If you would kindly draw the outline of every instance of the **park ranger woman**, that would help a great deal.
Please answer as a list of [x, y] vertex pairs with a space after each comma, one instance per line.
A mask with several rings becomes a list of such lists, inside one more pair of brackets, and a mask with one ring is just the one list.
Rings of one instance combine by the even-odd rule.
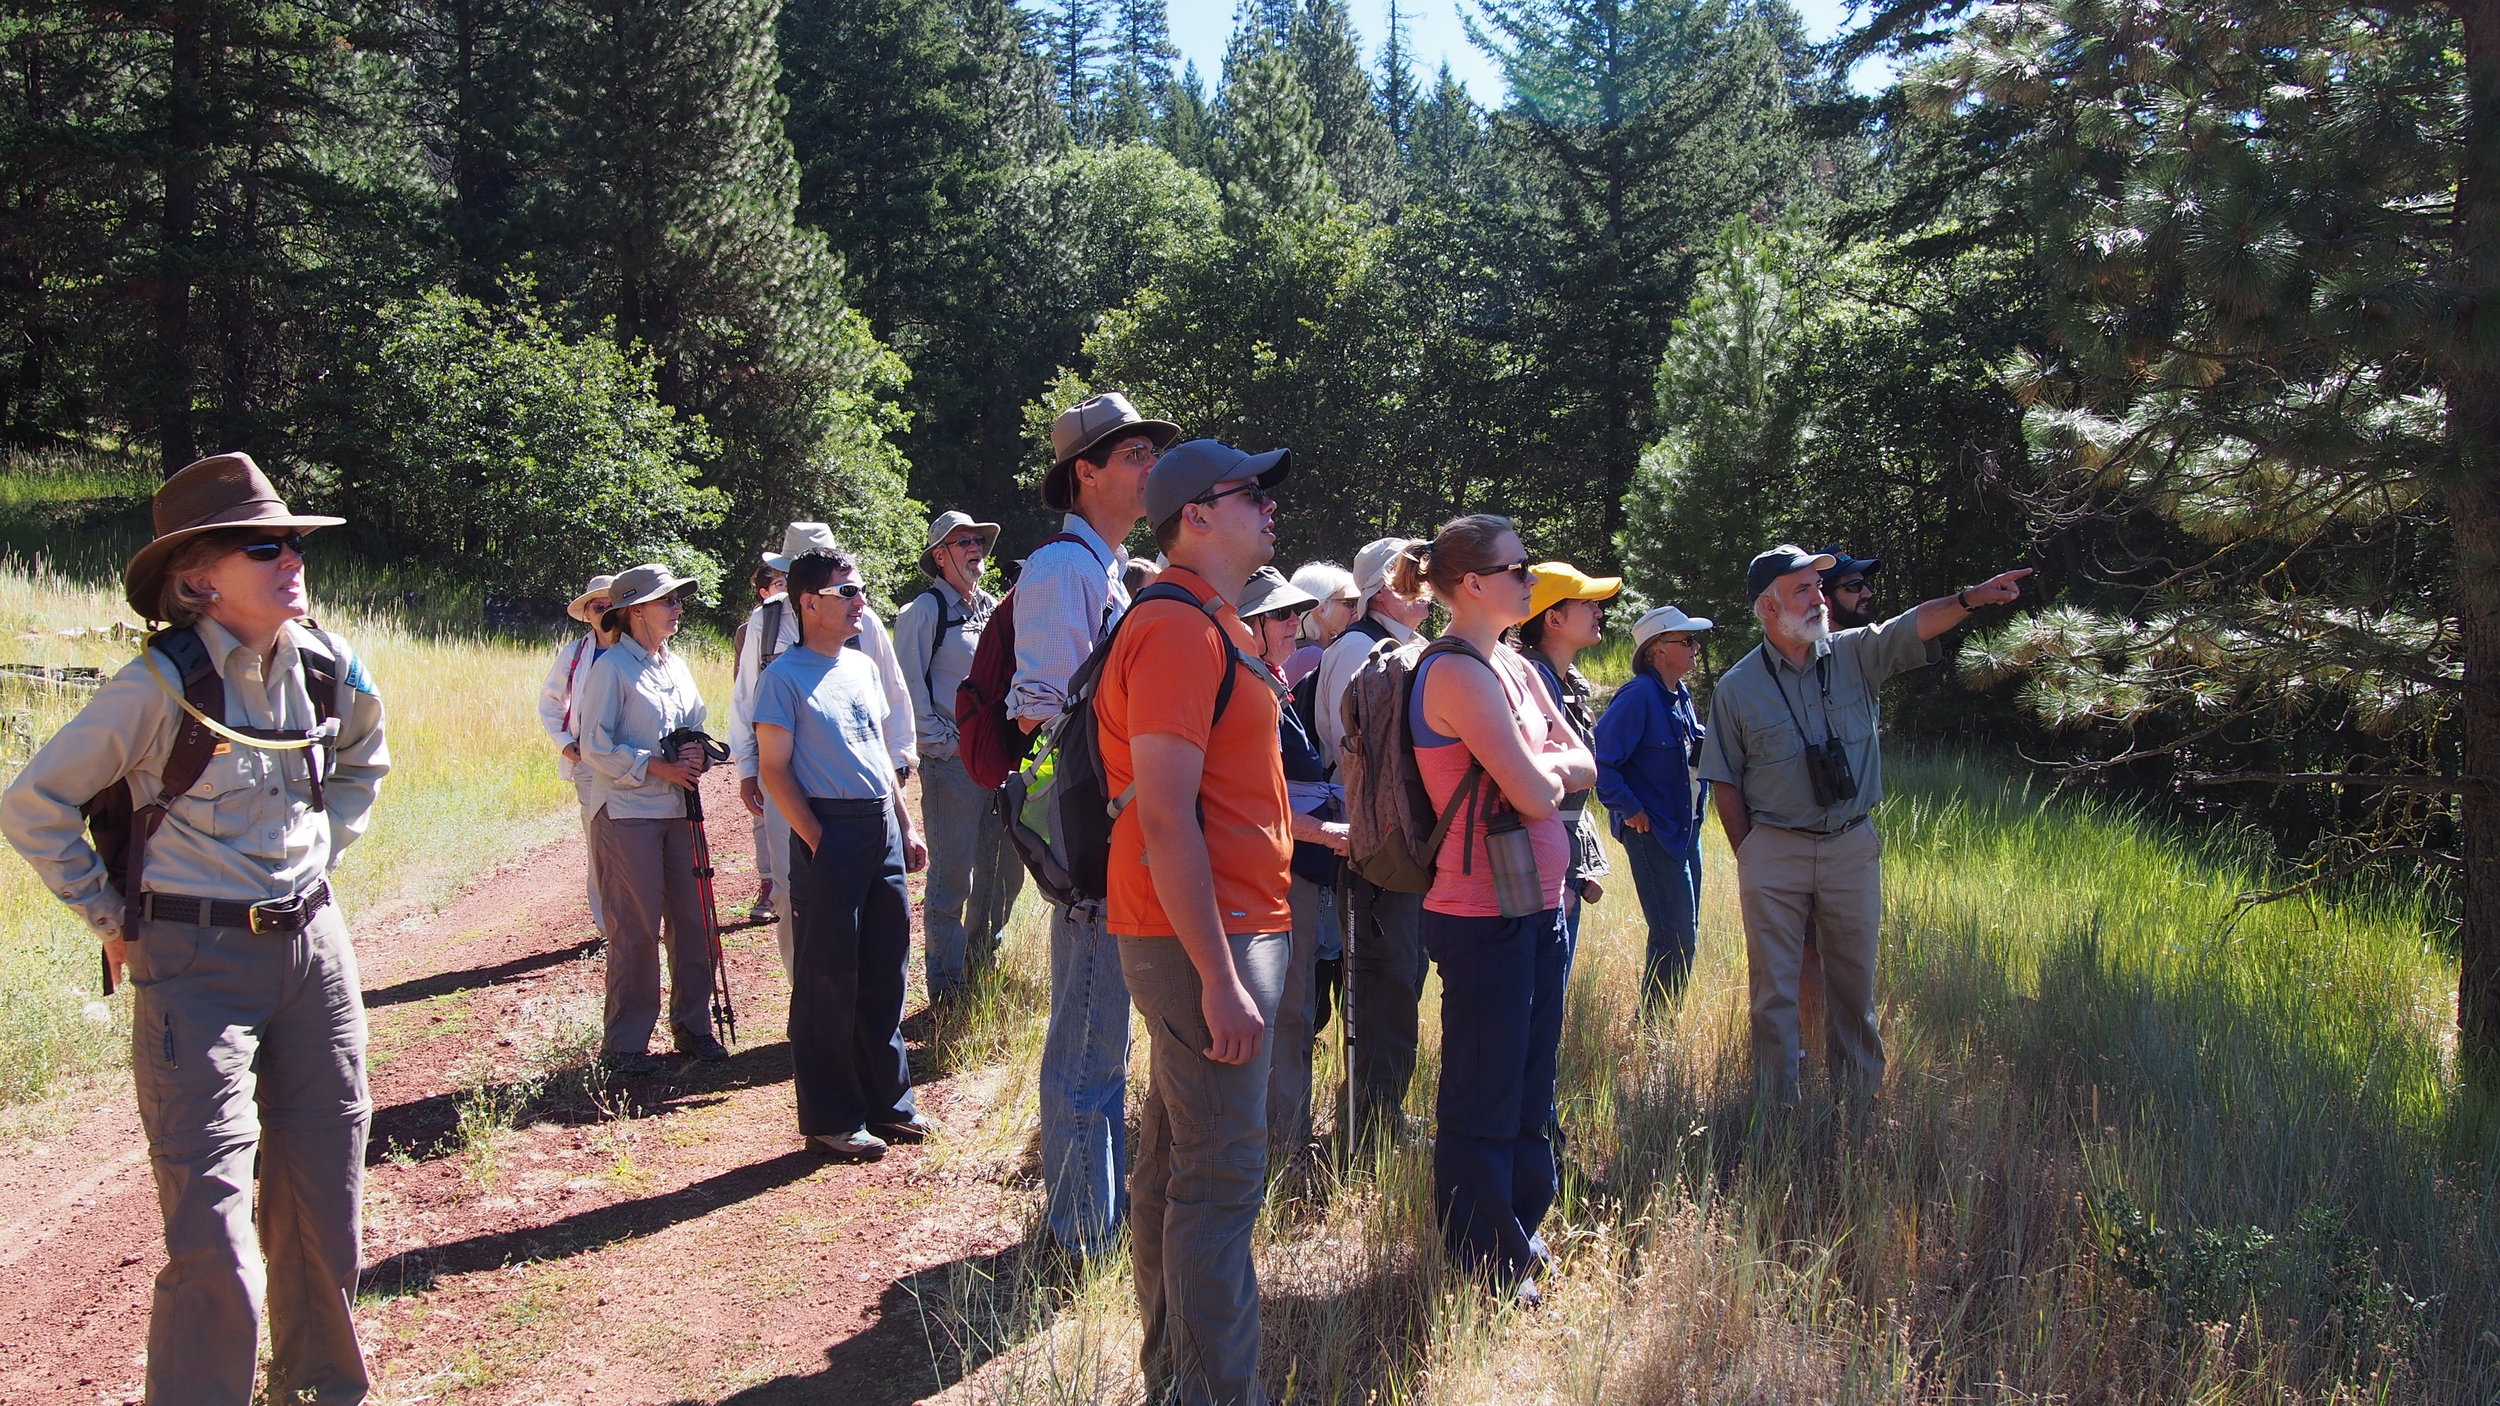
[[264, 1307], [272, 1346], [266, 1400], [354, 1402], [368, 1383], [350, 1312], [359, 1268], [362, 1171], [370, 1112], [365, 1069], [366, 1022], [350, 935], [326, 880], [342, 849], [363, 832], [387, 761], [381, 702], [347, 646], [308, 622], [303, 534], [341, 519], [293, 514], [249, 456], [228, 453], [190, 465], [167, 481], [153, 500], [154, 538], [127, 565], [125, 595], [141, 618], [170, 624], [26, 765], [0, 801], [0, 828], [53, 892], [83, 916], [103, 942], [108, 986], [125, 965], [134, 990], [134, 1083], [162, 1209], [169, 1261], [156, 1279], [147, 1344], [147, 1400], [241, 1406], [249, 1401]]

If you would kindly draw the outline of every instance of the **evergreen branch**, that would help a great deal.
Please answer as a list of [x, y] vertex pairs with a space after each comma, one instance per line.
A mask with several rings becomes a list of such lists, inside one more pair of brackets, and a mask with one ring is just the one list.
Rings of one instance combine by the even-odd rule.
[[2492, 789], [2490, 782], [2482, 778], [2346, 772], [2250, 772], [2225, 774], [2197, 774], [2181, 778], [2187, 785], [2206, 786], [2237, 784], [2320, 784], [2373, 786], [2437, 795], [2485, 794]]

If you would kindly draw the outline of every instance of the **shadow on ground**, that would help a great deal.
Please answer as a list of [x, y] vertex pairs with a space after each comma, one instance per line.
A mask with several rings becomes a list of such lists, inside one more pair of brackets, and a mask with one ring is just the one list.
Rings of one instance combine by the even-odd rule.
[[497, 1082], [456, 1089], [376, 1110], [367, 1143], [368, 1166], [398, 1157], [426, 1161], [455, 1151], [462, 1107], [480, 1098], [519, 1109], [512, 1126], [587, 1126], [620, 1117], [638, 1118], [708, 1106], [736, 1090], [786, 1082], [793, 1074], [787, 1041], [743, 1048], [718, 1065], [663, 1055], [663, 1072], [646, 1078], [617, 1079], [586, 1066], [560, 1070], [543, 1080]]

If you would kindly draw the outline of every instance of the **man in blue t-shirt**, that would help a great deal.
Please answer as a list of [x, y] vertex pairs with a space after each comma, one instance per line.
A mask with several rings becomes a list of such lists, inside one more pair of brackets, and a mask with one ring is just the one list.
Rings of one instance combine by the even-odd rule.
[[891, 1141], [922, 1142], [934, 1128], [915, 1108], [904, 1041], [900, 1034], [911, 923], [904, 875], [923, 866], [927, 854], [897, 793], [897, 779], [883, 734], [890, 706], [874, 663], [850, 645], [859, 635], [867, 607], [855, 562], [841, 552], [811, 551], [792, 561], [787, 594], [797, 609], [801, 643], [778, 657], [758, 679], [753, 715], [761, 783], [791, 827], [792, 992], [788, 1022], [800, 1132], [819, 1147], [844, 1160], [875, 1160]]

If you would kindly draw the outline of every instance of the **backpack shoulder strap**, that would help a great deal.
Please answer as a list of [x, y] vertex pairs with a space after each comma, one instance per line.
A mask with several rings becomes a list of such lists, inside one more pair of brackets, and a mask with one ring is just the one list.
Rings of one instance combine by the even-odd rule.
[[1394, 637], [1387, 627], [1366, 613], [1347, 628], [1372, 640], [1376, 643], [1393, 639]]
[[934, 584], [920, 594], [932, 602], [937, 618], [931, 632], [931, 641], [924, 665], [924, 692], [933, 692], [933, 677], [934, 661], [942, 647], [946, 631], [952, 626], [964, 622], [950, 619], [943, 594]]
[[351, 657], [342, 642], [307, 619], [304, 623], [307, 638], [298, 642], [299, 659], [305, 672], [307, 692], [314, 707], [316, 724], [340, 716], [338, 701], [339, 688], [352, 670]]
[[[222, 719], [225, 699], [222, 681], [196, 628], [186, 626], [159, 631], [146, 644], [174, 665], [186, 701], [208, 717]], [[198, 782], [215, 750], [217, 741], [209, 727], [185, 713], [179, 720], [173, 744], [161, 773], [160, 809], [167, 798], [182, 793]]]
[[783, 613], [788, 597], [784, 595], [765, 602], [762, 606], [762, 630], [758, 638], [759, 660], [758, 672], [772, 663], [782, 651], [780, 643]]

